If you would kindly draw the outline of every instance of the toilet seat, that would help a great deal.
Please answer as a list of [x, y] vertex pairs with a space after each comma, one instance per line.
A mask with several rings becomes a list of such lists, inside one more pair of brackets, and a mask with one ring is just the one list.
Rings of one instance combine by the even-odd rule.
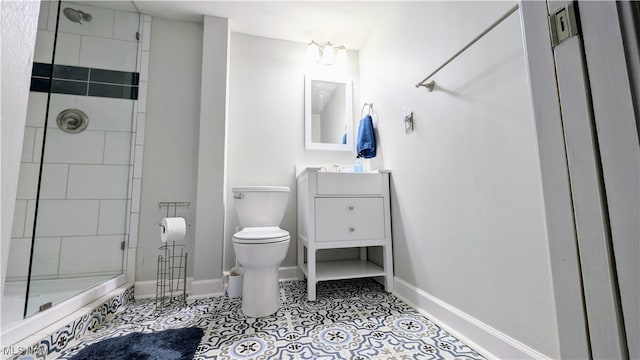
[[237, 243], [250, 244], [257, 244], [274, 243], [291, 240], [289, 232], [278, 227], [247, 227], [238, 232], [233, 235], [233, 241]]

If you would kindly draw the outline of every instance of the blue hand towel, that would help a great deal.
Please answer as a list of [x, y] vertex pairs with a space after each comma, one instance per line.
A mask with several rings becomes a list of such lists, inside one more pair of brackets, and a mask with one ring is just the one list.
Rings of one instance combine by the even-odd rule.
[[359, 126], [356, 146], [357, 154], [357, 158], [374, 158], [376, 155], [376, 144], [372, 117], [370, 115], [366, 115], [363, 119], [360, 120]]

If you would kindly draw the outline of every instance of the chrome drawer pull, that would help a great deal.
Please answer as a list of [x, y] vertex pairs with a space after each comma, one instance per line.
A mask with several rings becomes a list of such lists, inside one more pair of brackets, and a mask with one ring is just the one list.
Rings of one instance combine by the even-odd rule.
[[350, 232], [354, 232], [355, 230], [355, 228], [354, 227], [350, 227], [349, 230]]
[[354, 210], [354, 206], [353, 205], [349, 205], [348, 209], [351, 211]]

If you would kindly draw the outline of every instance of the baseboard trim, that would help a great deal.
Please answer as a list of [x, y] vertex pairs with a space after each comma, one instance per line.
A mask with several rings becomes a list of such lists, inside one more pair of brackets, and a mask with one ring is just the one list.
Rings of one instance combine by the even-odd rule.
[[[149, 280], [147, 281], [136, 281], [134, 284], [134, 296], [136, 299], [149, 298], [154, 298], [156, 295], [156, 290], [157, 280]], [[193, 279], [189, 277], [187, 280], [187, 284], [186, 288], [188, 294], [191, 287], [191, 283]]]
[[[228, 276], [228, 272], [223, 272], [223, 279], [195, 280], [191, 277], [188, 277], [186, 287], [189, 298], [200, 298], [212, 296], [218, 296], [224, 294], [225, 290], [226, 277]], [[136, 281], [134, 285], [134, 290], [135, 298], [139, 299], [146, 298], [153, 298], [156, 294], [156, 280], [150, 280], [146, 281]], [[279, 267], [279, 280], [282, 281], [297, 280], [297, 266]]]
[[298, 280], [298, 267], [296, 266], [289, 266], [285, 267], [280, 267], [279, 270], [279, 280], [282, 281]]
[[[156, 280], [151, 280], [147, 281], [136, 281], [134, 284], [134, 297], [137, 299], [147, 298], [151, 298], [155, 297], [156, 293], [156, 284], [157, 284]], [[187, 279], [188, 284], [187, 288], [189, 288], [190, 279], [191, 278]]]
[[475, 318], [455, 307], [400, 279], [395, 276], [394, 281], [395, 289], [394, 294], [412, 306], [442, 328], [473, 348], [487, 358], [506, 359], [550, 359], [549, 357], [535, 350]]
[[207, 280], [194, 280], [191, 284], [191, 288], [189, 293], [190, 297], [199, 298], [209, 297], [214, 296], [218, 296], [224, 293], [224, 285], [222, 279], [209, 279]]

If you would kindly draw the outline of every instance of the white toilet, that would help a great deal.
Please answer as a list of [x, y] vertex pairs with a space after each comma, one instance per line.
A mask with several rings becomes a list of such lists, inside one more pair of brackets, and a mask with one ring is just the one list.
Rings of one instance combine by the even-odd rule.
[[242, 230], [233, 235], [233, 245], [238, 261], [244, 269], [242, 304], [242, 312], [246, 315], [252, 317], [261, 317], [273, 314], [278, 310], [280, 303], [278, 276], [279, 266], [286, 256], [290, 240], [290, 234], [279, 227], [286, 209], [290, 188], [281, 186], [246, 186], [232, 188], [236, 211]]

